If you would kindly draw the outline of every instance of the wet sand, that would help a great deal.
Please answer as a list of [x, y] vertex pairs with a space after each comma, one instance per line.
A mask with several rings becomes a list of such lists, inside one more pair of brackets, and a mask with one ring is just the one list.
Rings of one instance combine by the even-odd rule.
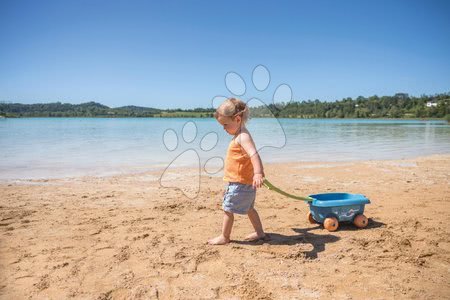
[[[310, 224], [307, 219], [308, 206], [303, 202], [290, 199], [263, 188], [257, 191], [256, 205], [271, 241], [251, 243], [244, 242], [243, 238], [253, 230], [246, 216], [236, 216], [231, 243], [225, 246], [208, 246], [206, 240], [220, 233], [222, 217], [221, 198], [224, 185], [220, 177], [202, 176], [200, 194], [194, 199], [188, 199], [179, 190], [161, 187], [158, 172], [98, 178], [92, 177], [52, 180], [39, 180], [0, 184], [0, 299], [60, 299], [64, 298], [87, 299], [388, 299], [450, 299], [450, 155], [439, 155], [407, 160], [354, 162], [269, 164], [265, 166], [267, 178], [274, 184], [292, 193], [302, 195], [335, 191], [365, 194], [371, 201], [365, 212], [370, 224], [364, 229], [357, 229], [351, 225], [342, 224], [337, 232], [328, 232], [317, 224]], [[183, 184], [182, 172], [171, 179], [177, 184]]]

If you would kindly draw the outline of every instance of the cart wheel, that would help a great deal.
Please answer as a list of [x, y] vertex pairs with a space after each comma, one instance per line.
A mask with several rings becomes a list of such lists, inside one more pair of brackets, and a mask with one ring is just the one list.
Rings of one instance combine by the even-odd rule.
[[361, 228], [363, 228], [367, 226], [368, 224], [368, 220], [366, 216], [362, 214], [359, 214], [354, 218], [353, 223], [356, 227]]
[[339, 224], [338, 220], [334, 217], [330, 217], [332, 218], [326, 218], [323, 223], [325, 228], [326, 229], [331, 232], [334, 231], [336, 231], [338, 228]]
[[317, 223], [314, 219], [311, 212], [308, 212], [307, 216], [309, 221], [311, 224], [315, 224]]

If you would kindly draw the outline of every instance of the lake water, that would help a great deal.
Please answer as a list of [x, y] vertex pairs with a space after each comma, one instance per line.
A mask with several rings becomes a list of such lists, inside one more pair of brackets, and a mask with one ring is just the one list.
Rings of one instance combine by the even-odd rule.
[[[174, 165], [194, 165], [199, 160], [203, 166], [208, 160], [207, 167], [213, 169], [220, 166], [228, 144], [231, 138], [214, 119], [131, 118], [117, 119], [85, 118], [25, 118], [21, 119], [0, 119], [0, 180], [55, 178], [89, 175], [101, 176], [124, 173], [143, 172], [167, 167], [175, 159]], [[399, 159], [434, 154], [450, 153], [450, 126], [444, 121], [397, 120], [326, 119], [251, 119], [248, 125], [264, 162], [348, 161], [361, 160]], [[183, 154], [187, 149], [192, 149], [188, 156]], [[216, 158], [208, 161], [212, 157]]]

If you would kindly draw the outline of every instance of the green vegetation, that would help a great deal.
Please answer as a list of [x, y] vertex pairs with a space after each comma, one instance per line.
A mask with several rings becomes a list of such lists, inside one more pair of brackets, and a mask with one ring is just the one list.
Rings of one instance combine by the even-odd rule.
[[112, 108], [95, 102], [91, 102], [74, 105], [74, 104], [55, 102], [57, 103], [35, 104], [5, 103], [0, 103], [0, 116], [9, 117], [105, 117], [109, 118], [120, 117], [212, 117], [214, 110], [210, 109], [197, 108], [192, 110], [172, 109], [162, 110], [160, 109], [134, 106], [127, 106]]
[[[286, 104], [270, 105], [269, 107], [275, 116], [283, 118], [443, 118], [450, 113], [450, 93], [444, 93], [431, 96], [410, 97], [406, 94], [397, 94], [393, 96], [373, 96], [366, 98], [361, 96], [355, 99], [349, 98], [345, 98], [339, 101], [331, 102], [322, 102], [318, 100], [298, 102], [290, 102]], [[268, 114], [267, 108], [259, 107], [252, 109], [252, 116], [264, 116]]]
[[[450, 121], [450, 93], [443, 93], [429, 96], [411, 97], [406, 94], [397, 94], [393, 96], [372, 96], [367, 98], [360, 96], [355, 99], [347, 98], [333, 102], [327, 102], [318, 100], [298, 101], [292, 101], [288, 103], [272, 104], [268, 106], [252, 107], [251, 112], [251, 117], [269, 117], [274, 115], [281, 118], [444, 118]], [[36, 104], [0, 103], [0, 116], [9, 117], [137, 117], [193, 117], [208, 118], [213, 116], [214, 110], [205, 108], [185, 109], [168, 109], [164, 110], [152, 108], [133, 106], [126, 106], [113, 108], [94, 102], [90, 102], [77, 105], [57, 102], [56, 103]]]
[[187, 110], [178, 109], [168, 110], [164, 110], [159, 113], [154, 115], [154, 117], [158, 117], [177, 118], [208, 118], [212, 117], [215, 110], [213, 109], [195, 108], [197, 109]]

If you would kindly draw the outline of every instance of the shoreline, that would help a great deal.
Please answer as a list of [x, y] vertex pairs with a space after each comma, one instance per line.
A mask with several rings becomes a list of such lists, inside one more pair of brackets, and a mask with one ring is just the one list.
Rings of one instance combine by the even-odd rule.
[[[127, 171], [124, 172], [120, 171], [111, 171], [104, 175], [88, 175], [53, 177], [29, 178], [0, 179], [0, 185], [19, 183], [33, 183], [57, 181], [61, 181], [82, 180], [92, 178], [92, 179], [99, 178], [125, 177], [136, 176], [144, 176], [148, 174], [154, 175], [154, 173], [161, 172], [167, 168], [167, 167], [156, 167], [148, 168], [147, 170], [131, 172]], [[443, 157], [450, 157], [450, 153], [440, 153], [436, 154], [424, 155], [407, 157], [395, 159], [365, 159], [343, 160], [322, 160], [306, 161], [292, 160], [272, 162], [264, 162], [264, 166], [268, 166], [270, 165], [275, 166], [280, 165], [280, 166], [296, 164], [304, 164], [308, 165], [321, 164], [338, 164], [372, 162], [404, 161], [429, 159]], [[202, 168], [201, 176], [212, 177], [220, 177], [223, 175], [217, 174], [207, 174]], [[193, 170], [195, 167], [175, 167], [174, 170]], [[221, 173], [222, 171], [217, 172]]]

